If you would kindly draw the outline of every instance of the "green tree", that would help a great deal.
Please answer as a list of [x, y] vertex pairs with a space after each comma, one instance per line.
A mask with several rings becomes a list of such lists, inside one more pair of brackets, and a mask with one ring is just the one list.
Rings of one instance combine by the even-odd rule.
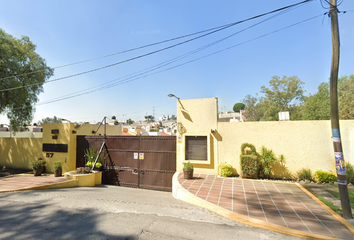
[[330, 108], [329, 83], [323, 82], [325, 83], [321, 83], [316, 94], [305, 97], [304, 104], [302, 107], [303, 120], [329, 120], [330, 118]]
[[301, 115], [299, 109], [304, 99], [304, 91], [302, 87], [304, 83], [299, 78], [295, 76], [289, 77], [284, 76], [281, 78], [278, 76], [273, 76], [269, 83], [269, 87], [263, 86], [261, 88], [262, 97], [247, 95], [243, 101], [246, 104], [245, 111], [246, 109], [245, 116], [248, 121], [274, 121], [278, 120], [278, 113], [284, 111], [289, 111], [291, 116], [291, 120], [301, 119]]
[[36, 47], [30, 40], [29, 37], [24, 36], [20, 39], [16, 39], [1, 29], [0, 30], [0, 114], [6, 114], [10, 122], [11, 127], [16, 130], [21, 126], [28, 126], [33, 118], [34, 104], [38, 102], [38, 96], [40, 92], [43, 92], [43, 83], [53, 75], [53, 70], [47, 66], [45, 60], [38, 55], [35, 51]]
[[[318, 92], [305, 98], [305, 102], [302, 108], [303, 120], [330, 120], [330, 89], [329, 82], [322, 82], [318, 88]], [[349, 76], [343, 76], [338, 79], [338, 93], [339, 111], [339, 115], [340, 119], [354, 119], [354, 76], [353, 74]]]
[[338, 87], [339, 103], [339, 117], [342, 119], [354, 119], [354, 74], [352, 74], [348, 77], [349, 76], [344, 76], [340, 78], [339, 79]]
[[154, 116], [150, 115], [146, 115], [148, 116], [145, 116], [145, 118], [147, 121], [148, 122], [154, 122], [155, 121]]
[[245, 111], [244, 115], [247, 121], [259, 121], [261, 117], [262, 115], [263, 117], [263, 110], [261, 107], [260, 100], [257, 96], [247, 95], [246, 96], [243, 101], [245, 105]]
[[131, 125], [132, 124], [135, 122], [133, 120], [129, 118], [127, 121], [127, 124]]
[[236, 112], [240, 112], [241, 109], [242, 111], [245, 107], [245, 104], [243, 103], [235, 103], [233, 107], [233, 111]]
[[49, 117], [43, 119], [37, 122], [39, 123], [36, 123], [40, 126], [41, 126], [46, 123], [62, 123], [62, 122], [61, 118], [59, 118], [55, 116], [53, 118]]
[[263, 86], [261, 88], [261, 92], [265, 94], [266, 101], [270, 102], [280, 111], [285, 111], [289, 110], [290, 106], [299, 104], [303, 102], [304, 95], [304, 91], [302, 87], [305, 84], [296, 76], [288, 77], [284, 76], [281, 78], [278, 76], [273, 76], [269, 82], [270, 88]]

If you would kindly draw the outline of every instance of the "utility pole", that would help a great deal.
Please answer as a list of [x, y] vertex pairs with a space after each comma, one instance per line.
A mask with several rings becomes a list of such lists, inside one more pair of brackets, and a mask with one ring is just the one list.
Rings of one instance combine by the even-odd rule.
[[330, 0], [330, 15], [331, 19], [332, 39], [332, 58], [330, 78], [330, 91], [331, 113], [331, 119], [332, 137], [334, 149], [335, 161], [338, 181], [338, 185], [340, 196], [342, 209], [344, 218], [349, 219], [353, 218], [350, 205], [347, 185], [346, 174], [340, 134], [339, 120], [338, 107], [337, 84], [338, 80], [339, 62], [340, 49], [339, 46], [339, 34], [338, 19], [337, 12], [338, 14], [337, 4], [337, 0]]

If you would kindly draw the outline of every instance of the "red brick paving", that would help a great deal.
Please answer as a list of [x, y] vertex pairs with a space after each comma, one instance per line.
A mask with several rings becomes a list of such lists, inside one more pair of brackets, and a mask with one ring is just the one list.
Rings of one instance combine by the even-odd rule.
[[258, 219], [267, 222], [294, 229], [336, 238], [350, 239], [354, 239], [354, 234], [338, 221], [330, 214], [299, 188], [295, 184], [271, 181], [258, 181], [233, 178], [222, 178], [214, 175], [200, 174], [194, 174], [194, 179], [188, 180], [184, 179], [181, 173], [178, 178], [180, 184], [187, 190], [198, 197], [219, 206], [239, 214]]
[[25, 188], [36, 187], [51, 184], [65, 181], [69, 180], [62, 177], [54, 177], [54, 175], [42, 176], [38, 176], [34, 177], [33, 174], [21, 174], [17, 175], [13, 175], [8, 177], [1, 177], [0, 180], [0, 191], [16, 190]]

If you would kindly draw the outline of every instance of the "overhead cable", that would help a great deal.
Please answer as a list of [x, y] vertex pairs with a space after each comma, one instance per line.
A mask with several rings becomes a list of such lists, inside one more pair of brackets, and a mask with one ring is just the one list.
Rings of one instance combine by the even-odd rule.
[[[314, 0], [306, 0], [301, 2], [284, 7], [265, 13], [254, 16], [234, 23], [226, 25], [225, 26], [204, 34], [184, 41], [179, 43], [174, 44], [170, 46], [141, 55], [125, 60], [111, 64], [98, 68], [93, 69], [75, 74], [55, 79], [45, 81], [44, 83], [46, 83], [62, 80], [74, 77], [93, 72], [111, 67], [124, 63], [155, 54], [162, 51], [173, 48], [180, 45], [190, 42], [195, 40], [212, 34], [228, 28], [244, 22], [248, 21], [268, 15], [277, 12], [303, 4]], [[35, 83], [33, 84], [29, 84], [21, 86], [5, 89], [0, 90], [0, 92], [10, 91], [13, 90], [36, 85], [43, 84], [43, 83]]]

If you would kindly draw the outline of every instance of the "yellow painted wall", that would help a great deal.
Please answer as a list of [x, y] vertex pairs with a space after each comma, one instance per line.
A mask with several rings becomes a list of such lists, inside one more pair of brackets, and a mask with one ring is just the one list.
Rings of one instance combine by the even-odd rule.
[[[39, 158], [41, 158], [47, 161], [46, 168], [46, 172], [53, 172], [53, 161], [62, 161], [63, 172], [74, 170], [76, 167], [76, 134], [71, 131], [74, 130], [75, 123], [52, 123], [43, 125], [43, 138], [40, 139], [36, 138], [0, 138], [0, 166], [4, 166], [14, 168], [19, 168], [30, 169], [30, 162]], [[68, 153], [50, 152], [43, 152], [43, 143], [60, 144], [68, 144]], [[50, 133], [52, 129], [59, 129], [58, 139], [51, 139], [54, 134]], [[53, 157], [48, 157], [46, 153], [53, 153]]]
[[[285, 121], [283, 122], [256, 122], [234, 123], [219, 123], [219, 130], [223, 140], [219, 144], [219, 162], [228, 162], [240, 172], [240, 162], [239, 157], [241, 152], [240, 148], [243, 143], [249, 143], [254, 144], [258, 152], [262, 146], [272, 149], [276, 155], [284, 154], [287, 170], [291, 173], [295, 173], [302, 168], [309, 168], [314, 172], [319, 169], [328, 171], [329, 170], [335, 171], [335, 166], [333, 148], [331, 136], [331, 130], [330, 121]], [[345, 160], [354, 165], [354, 120], [340, 121], [343, 146]], [[276, 177], [288, 177], [278, 172]]]
[[[79, 127], [75, 129], [77, 131], [77, 135], [93, 135], [92, 132], [93, 131], [97, 131], [96, 135], [100, 135], [98, 134], [104, 135], [104, 125], [101, 125], [101, 126], [97, 132], [99, 125], [89, 124], [84, 124]], [[122, 126], [118, 125], [106, 125], [106, 135], [122, 135]]]
[[177, 100], [177, 123], [181, 123], [185, 132], [183, 133], [177, 133], [177, 137], [181, 137], [182, 141], [177, 141], [177, 158], [176, 167], [177, 171], [182, 171], [183, 167], [183, 162], [185, 162], [185, 136], [195, 136], [202, 135], [208, 137], [208, 149], [210, 150], [209, 157], [209, 164], [198, 164], [197, 162], [193, 162], [195, 165], [195, 171], [198, 172], [202, 171], [206, 173], [214, 173], [214, 169], [218, 167], [217, 156], [217, 141], [214, 135], [211, 130], [217, 129], [217, 105], [218, 103], [217, 98], [211, 98], [207, 99]]
[[42, 151], [42, 139], [32, 138], [0, 138], [0, 167], [7, 166], [5, 167], [13, 168], [26, 169], [30, 169], [30, 165], [29, 165], [32, 160], [36, 160], [39, 158], [45, 159], [45, 155]]
[[[286, 162], [285, 167], [278, 167], [272, 176], [289, 178], [302, 168], [309, 168], [314, 172], [319, 169], [328, 171], [329, 170], [335, 171], [335, 166], [330, 121], [308, 121], [256, 122], [217, 122], [217, 98], [212, 98], [208, 99], [197, 99], [177, 101], [177, 122], [182, 124], [187, 132], [176, 135], [181, 137], [177, 144], [177, 171], [182, 171], [185, 154], [185, 135], [207, 135], [211, 138], [209, 147], [211, 159], [211, 164], [207, 165], [195, 165], [195, 171], [201, 173], [218, 174], [218, 165], [222, 162], [228, 162], [235, 168], [238, 174], [240, 174], [240, 148], [243, 143], [249, 143], [254, 144], [258, 152], [264, 146], [274, 151], [276, 155], [284, 154]], [[345, 161], [349, 162], [354, 165], [354, 120], [344, 120], [340, 122], [342, 142]], [[212, 129], [217, 130], [212, 133]]]
[[[22, 133], [17, 133], [17, 138], [7, 138], [9, 137], [0, 138], [0, 167], [4, 166], [12, 168], [16, 168], [31, 169], [30, 162], [39, 158], [41, 158], [47, 161], [46, 168], [46, 172], [52, 172], [54, 171], [53, 167], [54, 161], [58, 161], [62, 162], [63, 172], [75, 170], [76, 166], [76, 135], [93, 135], [92, 131], [97, 131], [98, 125], [88, 124], [84, 124], [78, 128], [76, 123], [51, 123], [49, 124], [44, 124], [43, 129], [42, 138], [18, 138], [24, 134]], [[52, 152], [44, 152], [42, 151], [44, 143], [57, 144], [68, 144], [68, 153]], [[106, 125], [106, 131], [107, 135], [122, 135], [122, 126], [116, 126]], [[101, 126], [97, 134], [104, 134], [104, 126]], [[52, 134], [53, 129], [59, 129], [59, 134]], [[47, 156], [47, 153], [53, 153], [52, 157]], [[57, 140], [51, 137], [57, 135]]]
[[[44, 154], [49, 153], [54, 153], [53, 157], [50, 158], [45, 156], [47, 163], [46, 167], [48, 172], [54, 172], [53, 165], [54, 161], [58, 161], [62, 162], [63, 167], [62, 171], [65, 172], [73, 170], [76, 168], [76, 134], [72, 132], [75, 128], [73, 127], [77, 124], [71, 123], [53, 123], [49, 124], [44, 124], [43, 127], [43, 140], [42, 138], [43, 143], [60, 144], [68, 144], [68, 153], [54, 152], [44, 152]], [[52, 139], [52, 136], [57, 134], [51, 134], [53, 129], [58, 129], [59, 133], [57, 135], [58, 139]]]

